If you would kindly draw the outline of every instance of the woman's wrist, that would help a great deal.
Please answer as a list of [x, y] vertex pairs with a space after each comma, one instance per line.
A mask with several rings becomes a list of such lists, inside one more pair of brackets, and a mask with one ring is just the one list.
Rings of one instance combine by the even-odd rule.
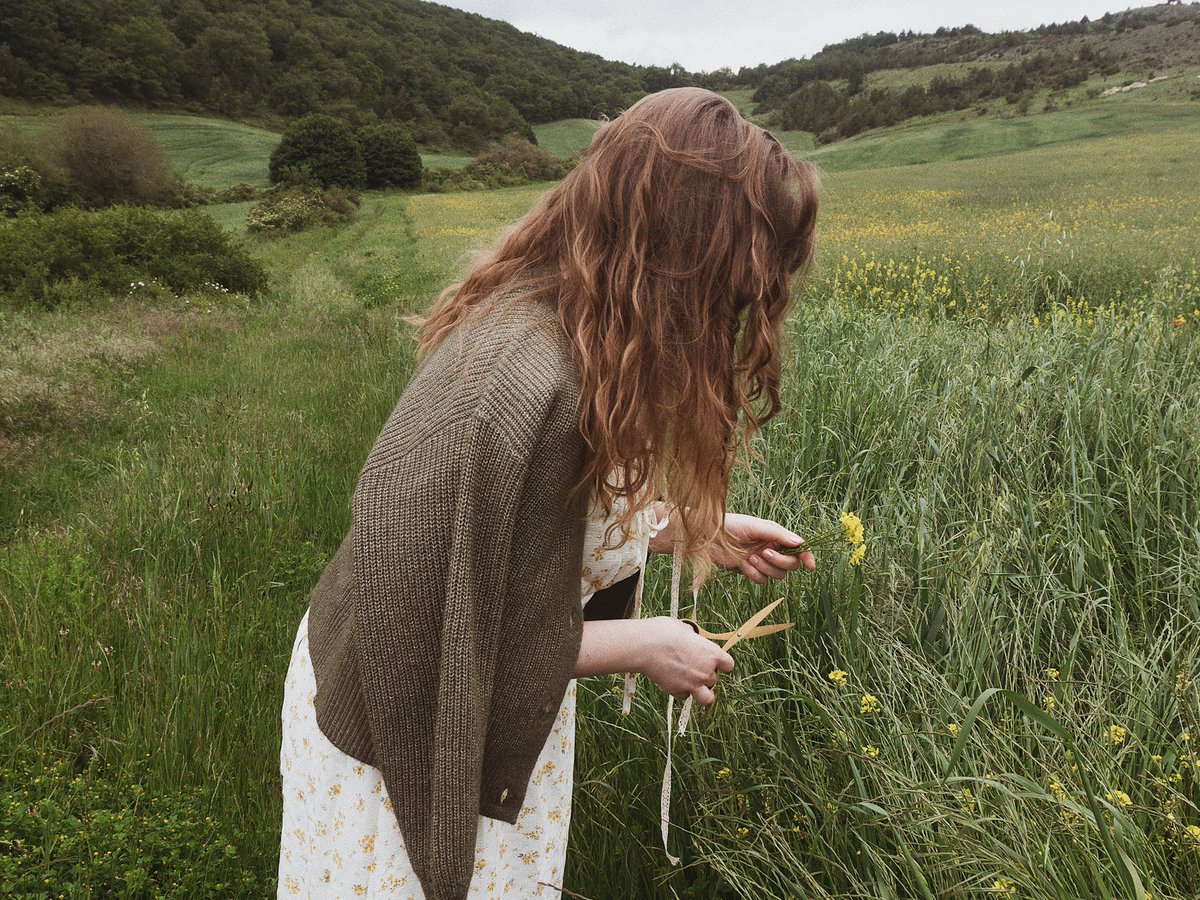
[[623, 618], [585, 621], [578, 658], [572, 677], [581, 677], [629, 672], [642, 672], [656, 643], [656, 637], [644, 618]]

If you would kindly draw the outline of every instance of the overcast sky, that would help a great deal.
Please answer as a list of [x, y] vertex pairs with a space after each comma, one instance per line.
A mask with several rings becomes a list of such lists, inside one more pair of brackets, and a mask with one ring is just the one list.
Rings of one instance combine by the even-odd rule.
[[941, 26], [973, 24], [988, 32], [1024, 29], [1047, 23], [1098, 17], [1108, 10], [1116, 12], [1129, 8], [1128, 2], [1111, 3], [1076, 0], [854, 0], [726, 0], [498, 0], [438, 0], [446, 5], [503, 20], [521, 29], [578, 49], [593, 52], [611, 60], [650, 65], [680, 64], [690, 71], [709, 71], [726, 66], [732, 69], [811, 55], [825, 45], [867, 32], [912, 30], [932, 31]]

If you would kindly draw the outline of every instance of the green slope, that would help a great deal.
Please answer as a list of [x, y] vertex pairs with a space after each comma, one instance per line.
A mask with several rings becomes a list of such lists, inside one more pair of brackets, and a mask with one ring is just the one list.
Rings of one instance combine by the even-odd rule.
[[1011, 118], [961, 116], [949, 121], [896, 126], [825, 146], [803, 155], [829, 170], [848, 170], [974, 158], [1014, 153], [1040, 147], [1122, 135], [1129, 135], [1176, 129], [1200, 128], [1200, 102], [1163, 102], [1134, 93], [1105, 98], [1065, 110]]

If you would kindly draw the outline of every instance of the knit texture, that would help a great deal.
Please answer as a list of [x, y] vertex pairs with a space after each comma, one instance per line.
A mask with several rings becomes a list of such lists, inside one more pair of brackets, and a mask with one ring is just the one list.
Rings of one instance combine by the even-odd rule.
[[565, 496], [581, 473], [585, 449], [576, 421], [580, 382], [569, 343], [548, 304], [513, 297], [476, 322], [462, 324], [431, 353], [413, 375], [370, 452], [353, 495], [351, 527], [310, 596], [309, 642], [317, 686], [316, 717], [321, 731], [343, 752], [380, 769], [415, 872], [430, 900], [467, 897], [479, 814], [515, 824], [537, 759], [552, 726], [577, 661], [584, 626], [579, 594], [586, 500], [568, 506]]

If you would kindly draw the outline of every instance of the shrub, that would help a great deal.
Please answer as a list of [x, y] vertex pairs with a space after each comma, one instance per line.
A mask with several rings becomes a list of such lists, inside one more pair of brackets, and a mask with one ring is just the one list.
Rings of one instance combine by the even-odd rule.
[[77, 107], [67, 111], [48, 127], [45, 139], [48, 157], [64, 169], [79, 187], [82, 201], [90, 206], [106, 206], [120, 203], [158, 205], [172, 197], [174, 186], [171, 165], [165, 152], [151, 131], [120, 109], [101, 107]]
[[0, 215], [9, 216], [24, 208], [41, 209], [44, 194], [41, 175], [29, 166], [22, 165], [10, 168], [0, 166]]
[[187, 181], [182, 175], [177, 174], [172, 181], [171, 193], [165, 200], [164, 205], [174, 208], [189, 208], [214, 202], [217, 193], [216, 189]]
[[480, 190], [522, 185], [537, 181], [560, 179], [577, 164], [578, 160], [568, 165], [545, 149], [518, 138], [507, 137], [492, 149], [481, 154], [466, 166], [458, 169], [426, 170], [423, 188], [431, 192]]
[[[11, 294], [18, 302], [52, 306], [68, 295], [77, 295], [94, 287], [110, 294], [124, 293], [136, 280], [156, 279], [178, 294], [215, 281], [235, 291], [256, 295], [267, 288], [266, 270], [212, 217], [198, 210], [163, 212], [134, 206], [116, 206], [94, 212], [68, 206], [50, 213], [21, 212], [4, 226], [0, 247], [0, 292]], [[64, 284], [73, 286], [64, 294]]]
[[303, 184], [279, 184], [265, 190], [258, 201], [247, 213], [247, 231], [265, 236], [299, 231], [318, 224], [331, 224], [351, 218], [360, 203], [359, 194], [340, 186], [321, 188]]
[[508, 134], [493, 148], [477, 156], [473, 162], [480, 167], [485, 165], [505, 168], [522, 175], [529, 181], [542, 181], [559, 179], [565, 175], [565, 168], [561, 160], [551, 152], [528, 141]]
[[243, 202], [256, 199], [262, 193], [257, 186], [243, 182], [230, 184], [216, 192], [213, 202], [222, 203]]
[[367, 186], [373, 188], [392, 186], [413, 187], [421, 184], [424, 167], [416, 144], [408, 130], [402, 125], [389, 123], [369, 126], [359, 129], [356, 135], [364, 161]]
[[340, 119], [322, 113], [313, 113], [296, 120], [285, 131], [280, 143], [271, 154], [269, 162], [269, 176], [272, 183], [288, 182], [291, 169], [306, 166], [322, 188], [337, 185], [348, 187], [363, 187], [366, 182], [366, 171], [359, 146], [349, 125]]

